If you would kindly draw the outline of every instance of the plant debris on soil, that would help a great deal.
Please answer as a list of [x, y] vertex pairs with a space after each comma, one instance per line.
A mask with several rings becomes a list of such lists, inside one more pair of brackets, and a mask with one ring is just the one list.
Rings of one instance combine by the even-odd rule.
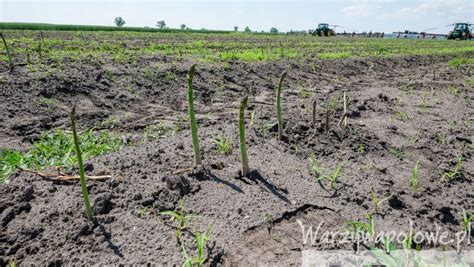
[[[206, 247], [207, 264], [246, 266], [260, 264], [285, 266], [301, 264], [301, 251], [311, 248], [320, 250], [353, 249], [353, 243], [330, 243], [304, 244], [298, 221], [315, 227], [322, 222], [324, 231], [344, 231], [349, 228], [348, 222], [365, 221], [367, 213], [373, 216], [376, 231], [405, 230], [411, 220], [416, 230], [435, 231], [436, 225], [453, 235], [463, 228], [463, 210], [473, 212], [473, 142], [474, 98], [472, 65], [447, 63], [458, 57], [472, 58], [474, 51], [458, 54], [406, 55], [386, 57], [354, 57], [334, 60], [285, 58], [277, 61], [251, 61], [203, 62], [192, 57], [178, 58], [157, 54], [137, 58], [137, 63], [119, 62], [104, 58], [101, 64], [64, 59], [60, 65], [61, 71], [48, 72], [48, 63], [40, 64], [33, 73], [30, 66], [16, 66], [12, 73], [6, 61], [0, 62], [0, 149], [27, 154], [41, 139], [44, 134], [59, 129], [69, 135], [69, 113], [73, 105], [77, 105], [77, 124], [82, 135], [113, 131], [113, 148], [92, 154], [85, 161], [86, 176], [106, 176], [111, 178], [87, 181], [95, 220], [89, 223], [85, 215], [80, 184], [77, 180], [56, 180], [17, 168], [9, 169], [7, 181], [0, 185], [0, 266], [12, 262], [24, 265], [69, 265], [154, 264], [181, 265], [184, 261], [183, 246], [189, 255], [196, 255], [195, 232], [211, 231]], [[193, 152], [187, 114], [187, 70], [194, 64], [198, 64], [194, 80], [194, 99], [203, 166], [193, 169]], [[248, 177], [240, 177], [238, 118], [240, 100], [249, 90], [250, 96], [247, 112], [246, 128], [250, 173]], [[275, 103], [276, 84], [282, 71], [288, 71], [283, 84], [281, 105], [284, 124], [284, 138], [279, 142]], [[159, 214], [164, 211], [179, 211], [182, 198], [184, 213], [191, 216], [180, 237], [176, 233], [177, 221]], [[342, 101], [344, 92], [348, 96], [347, 127], [339, 123], [344, 112]], [[78, 175], [75, 159], [64, 165], [64, 175]], [[57, 164], [44, 164], [37, 170], [43, 173], [58, 173]], [[413, 170], [416, 163], [417, 187], [413, 187]], [[374, 194], [382, 201], [374, 207]], [[462, 243], [461, 248], [472, 249], [472, 245]], [[427, 248], [440, 245], [420, 244]], [[152, 75], [143, 71], [152, 68]]]

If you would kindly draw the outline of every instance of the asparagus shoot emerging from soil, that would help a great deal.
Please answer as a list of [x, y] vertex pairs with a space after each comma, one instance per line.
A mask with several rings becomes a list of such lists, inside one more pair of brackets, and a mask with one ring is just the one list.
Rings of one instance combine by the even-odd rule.
[[7, 43], [4, 36], [3, 32], [0, 32], [0, 34], [1, 38], [6, 50], [9, 64], [10, 66], [10, 72], [12, 72], [14, 68], [15, 65], [14, 64], [12, 55]]
[[82, 189], [84, 201], [85, 206], [88, 219], [92, 221], [93, 217], [92, 209], [90, 203], [89, 196], [86, 184], [86, 181], [84, 173], [84, 167], [82, 157], [81, 148], [80, 150], [79, 140], [76, 129], [75, 116], [75, 106], [73, 106], [70, 116], [71, 118], [71, 125], [72, 129], [75, 148], [78, 160], [80, 177], [80, 181]]
[[283, 136], [283, 122], [281, 108], [281, 93], [282, 89], [283, 81], [287, 74], [286, 70], [285, 72], [282, 73], [280, 77], [277, 89], [276, 104], [277, 113], [278, 125], [278, 139], [281, 140], [282, 140]]
[[246, 143], [245, 130], [245, 110], [247, 106], [248, 99], [248, 95], [246, 95], [241, 101], [240, 107], [239, 118], [239, 132], [240, 148], [241, 152], [242, 168], [242, 173], [241, 173], [243, 177], [247, 177], [249, 173], [249, 165], [247, 151]]
[[344, 129], [347, 125], [347, 115], [348, 109], [347, 104], [348, 106], [348, 96], [347, 98], [345, 91], [343, 94], [343, 103], [344, 119], [344, 123], [343, 121]]
[[194, 153], [194, 164], [195, 166], [200, 165], [202, 164], [200, 151], [199, 142], [197, 131], [197, 127], [196, 122], [193, 101], [193, 87], [192, 83], [195, 72], [196, 65], [192, 65], [188, 73], [188, 105], [190, 124], [191, 131], [192, 137], [192, 141]]
[[316, 110], [317, 102], [315, 98], [312, 104], [312, 109], [313, 107], [312, 114], [312, 124], [315, 125], [316, 121]]
[[326, 132], [329, 132], [330, 127], [329, 126], [329, 120], [330, 112], [328, 98], [326, 98], [326, 113], [325, 128]]

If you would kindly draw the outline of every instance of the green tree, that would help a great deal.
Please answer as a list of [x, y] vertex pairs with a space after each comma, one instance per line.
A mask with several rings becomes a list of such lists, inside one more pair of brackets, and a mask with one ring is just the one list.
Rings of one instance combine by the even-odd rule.
[[122, 17], [116, 17], [114, 21], [114, 24], [115, 22], [116, 26], [121, 27], [124, 25], [125, 25], [126, 22], [125, 21]]
[[238, 26], [234, 26], [234, 32], [237, 32], [239, 28]]
[[251, 32], [251, 28], [250, 30], [249, 26], [246, 26], [244, 30], [244, 32], [249, 33]]
[[156, 26], [157, 27], [160, 29], [166, 29], [166, 24], [164, 20], [160, 20], [162, 21], [157, 21]]
[[273, 27], [270, 29], [270, 33], [274, 34], [278, 34], [279, 32], [277, 28]]
[[186, 25], [185, 24], [181, 24], [180, 28], [182, 29], [180, 30], [185, 30], [186, 29]]

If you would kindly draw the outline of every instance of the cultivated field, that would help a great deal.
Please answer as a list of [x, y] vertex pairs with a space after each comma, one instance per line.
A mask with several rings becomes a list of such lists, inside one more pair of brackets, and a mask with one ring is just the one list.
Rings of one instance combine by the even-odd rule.
[[[320, 250], [353, 249], [353, 242], [304, 244], [298, 220], [307, 226], [323, 224], [321, 231], [343, 232], [350, 231], [371, 235], [375, 232], [407, 229], [411, 220], [415, 231], [434, 231], [438, 225], [452, 236], [461, 231], [466, 231], [474, 209], [472, 180], [474, 172], [473, 155], [474, 45], [468, 41], [407, 40], [246, 34], [236, 33], [179, 33], [32, 31], [5, 30], [4, 35], [8, 50], [0, 43], [0, 231], [0, 265], [11, 263], [50, 265], [131, 264], [159, 263], [181, 265], [188, 255], [195, 263], [247, 266], [257, 263], [286, 266], [301, 264], [301, 251], [311, 248]], [[85, 167], [94, 223], [86, 217], [75, 148], [71, 129], [70, 114], [76, 104], [76, 120]], [[188, 113], [188, 71], [195, 64], [194, 103], [203, 167], [192, 168], [194, 155]], [[239, 144], [239, 107], [245, 94], [249, 97], [244, 119], [250, 171], [248, 176], [241, 176], [241, 148]], [[284, 70], [288, 74], [282, 82], [281, 102], [283, 135], [279, 141], [276, 102], [277, 83]], [[440, 248], [439, 244], [408, 242], [414, 248]], [[375, 247], [386, 249], [387, 243], [380, 242], [359, 247], [363, 250]], [[462, 242], [461, 249], [472, 249], [472, 245]]]

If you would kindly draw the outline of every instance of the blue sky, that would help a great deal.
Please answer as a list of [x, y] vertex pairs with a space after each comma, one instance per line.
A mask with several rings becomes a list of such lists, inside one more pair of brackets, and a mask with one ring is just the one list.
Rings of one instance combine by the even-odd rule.
[[451, 23], [468, 21], [474, 23], [474, 0], [372, 0], [358, 1], [354, 0], [318, 1], [294, 1], [246, 0], [237, 1], [223, 0], [192, 1], [176, 0], [144, 0], [140, 1], [126, 0], [113, 1], [109, 0], [96, 1], [88, 0], [83, 1], [71, 0], [54, 1], [48, 0], [0, 0], [0, 21], [19, 22], [34, 22], [76, 24], [113, 25], [113, 20], [117, 15], [124, 18], [127, 26], [154, 26], [158, 20], [165, 20], [168, 26], [176, 28], [183, 24], [196, 29], [200, 28], [230, 30], [236, 25], [241, 29], [248, 25], [252, 30], [267, 31], [273, 26], [284, 32], [291, 29], [306, 30], [315, 28], [318, 22], [325, 22], [342, 26], [359, 31], [379, 31], [390, 32], [408, 29], [418, 31], [434, 28], [431, 32], [446, 33], [450, 28], [444, 26]]

